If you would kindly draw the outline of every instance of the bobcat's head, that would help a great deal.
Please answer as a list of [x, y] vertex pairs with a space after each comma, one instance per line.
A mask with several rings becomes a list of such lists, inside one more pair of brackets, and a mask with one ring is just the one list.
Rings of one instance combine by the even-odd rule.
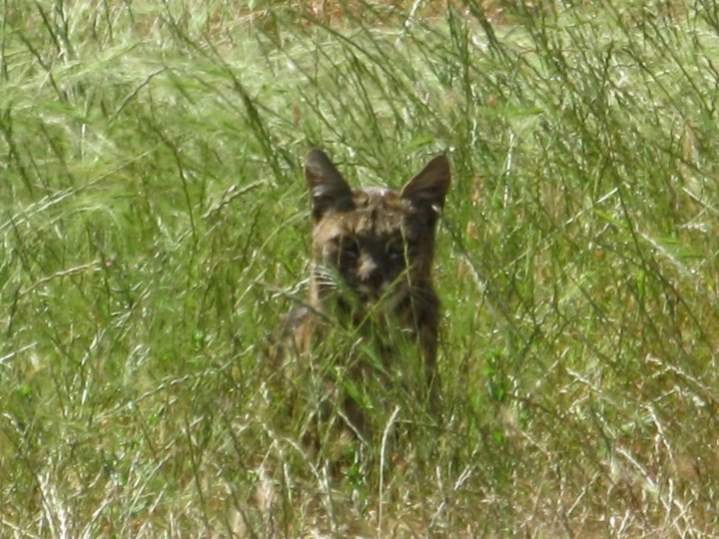
[[385, 302], [392, 306], [397, 306], [413, 294], [426, 290], [433, 294], [431, 282], [431, 266], [433, 257], [436, 222], [450, 184], [449, 162], [444, 155], [436, 157], [398, 192], [383, 188], [352, 189], [326, 155], [321, 150], [312, 150], [306, 158], [305, 173], [312, 199], [313, 231], [313, 271], [311, 283], [311, 299], [320, 305], [331, 292], [335, 292], [340, 305], [357, 307], [364, 311], [370, 303]]

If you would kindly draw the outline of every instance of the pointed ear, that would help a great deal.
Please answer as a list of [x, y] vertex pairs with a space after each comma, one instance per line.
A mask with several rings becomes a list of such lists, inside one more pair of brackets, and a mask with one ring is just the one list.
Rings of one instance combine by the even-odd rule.
[[305, 175], [312, 201], [312, 213], [315, 220], [319, 220], [328, 209], [344, 210], [352, 208], [352, 193], [351, 189], [337, 169], [324, 152], [314, 149], [309, 152], [305, 161]]
[[445, 155], [440, 155], [431, 160], [419, 174], [418, 174], [404, 186], [401, 192], [402, 197], [413, 201], [417, 203], [426, 204], [439, 210], [443, 207], [445, 197], [451, 182], [451, 175], [449, 161]]

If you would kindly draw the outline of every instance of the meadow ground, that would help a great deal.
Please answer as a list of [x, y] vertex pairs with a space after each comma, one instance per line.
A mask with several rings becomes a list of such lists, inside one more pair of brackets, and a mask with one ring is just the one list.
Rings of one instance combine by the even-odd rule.
[[[251, 537], [348, 536], [709, 537], [719, 535], [719, 368], [719, 162], [719, 6], [708, 0], [686, 2], [429, 3], [234, 2], [9, 0], [0, 5], [0, 536], [21, 537]], [[305, 298], [310, 224], [301, 160], [312, 145], [324, 148], [355, 183], [400, 185], [433, 154], [448, 150], [455, 178], [439, 231], [436, 280], [444, 304], [440, 362], [443, 395], [438, 413], [430, 413], [402, 377], [412, 375], [412, 354], [402, 355], [389, 383], [353, 388], [375, 427], [364, 443], [344, 438], [331, 424], [341, 410], [327, 406], [327, 376], [341, 384], [343, 349], [350, 337], [337, 330], [310, 367], [285, 375], [265, 362], [269, 338], [288, 309]], [[316, 453], [302, 439], [310, 427], [324, 437]]]

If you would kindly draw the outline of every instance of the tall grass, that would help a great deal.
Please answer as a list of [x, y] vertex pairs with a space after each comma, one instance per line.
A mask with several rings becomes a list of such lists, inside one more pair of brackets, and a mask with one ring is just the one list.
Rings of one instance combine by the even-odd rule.
[[[719, 82], [719, 12], [713, 2], [600, 3], [432, 4], [337, 3], [321, 11], [318, 3], [126, 2], [43, 0], [1, 3], [0, 35], [0, 528], [6, 536], [86, 537], [371, 535], [384, 536], [714, 536], [717, 532], [719, 284], [717, 86]], [[440, 411], [432, 414], [403, 379], [416, 368], [409, 353], [389, 378], [346, 389], [364, 403], [372, 422], [371, 434], [361, 441], [333, 427], [342, 412], [327, 378], [342, 382], [344, 350], [354, 341], [338, 330], [310, 364], [279, 372], [266, 362], [273, 333], [290, 307], [305, 298], [310, 224], [301, 161], [311, 146], [324, 147], [354, 183], [399, 186], [433, 154], [448, 150], [455, 176], [440, 230], [436, 280], [443, 302]], [[312, 428], [321, 434], [317, 452], [305, 443]]]

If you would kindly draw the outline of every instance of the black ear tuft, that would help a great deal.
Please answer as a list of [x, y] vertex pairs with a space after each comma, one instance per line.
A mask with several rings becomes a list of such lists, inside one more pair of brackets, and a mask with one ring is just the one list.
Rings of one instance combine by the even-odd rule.
[[438, 211], [443, 207], [446, 194], [448, 191], [451, 181], [451, 175], [449, 161], [446, 155], [439, 155], [430, 161], [423, 170], [407, 183], [403, 188], [401, 192], [401, 196], [414, 202], [428, 205]]
[[352, 205], [352, 190], [325, 153], [318, 149], [314, 149], [309, 152], [305, 161], [305, 175], [311, 195], [313, 218], [318, 221], [328, 209], [342, 210], [350, 209]]

